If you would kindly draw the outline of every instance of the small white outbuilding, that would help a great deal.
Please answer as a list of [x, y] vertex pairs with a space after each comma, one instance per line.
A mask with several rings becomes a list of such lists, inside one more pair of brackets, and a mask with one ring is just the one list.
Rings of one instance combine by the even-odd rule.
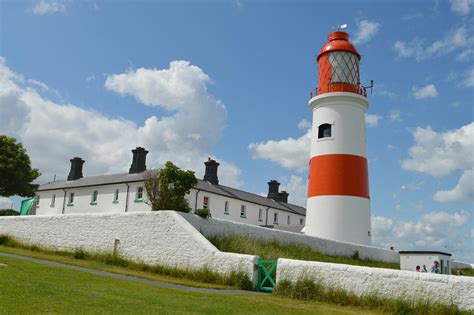
[[[438, 269], [440, 274], [451, 274], [452, 260], [451, 258], [452, 254], [444, 252], [436, 251], [400, 251], [400, 270], [407, 270], [416, 271], [418, 265], [420, 268], [420, 272], [432, 272], [432, 268], [437, 261], [438, 263]], [[424, 270], [424, 266], [426, 266], [426, 271]]]

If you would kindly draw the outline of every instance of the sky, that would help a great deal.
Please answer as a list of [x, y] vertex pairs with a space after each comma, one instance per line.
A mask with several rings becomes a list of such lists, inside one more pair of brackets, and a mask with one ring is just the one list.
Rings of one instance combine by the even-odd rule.
[[[13, 1], [0, 0], [0, 133], [17, 138], [26, 148], [33, 165], [41, 171], [40, 184], [67, 177], [71, 157], [78, 156], [85, 159], [84, 176], [126, 172], [131, 162], [131, 149], [142, 145], [149, 150], [147, 168], [159, 168], [169, 159], [182, 168], [193, 170], [202, 179], [205, 161], [209, 155], [220, 162], [219, 179], [222, 184], [265, 195], [268, 180], [275, 179], [281, 182], [281, 189], [289, 191], [289, 202], [305, 206], [312, 115], [308, 106], [309, 94], [317, 85], [317, 66], [315, 58], [330, 32], [339, 25], [347, 23], [350, 38], [361, 54], [361, 79], [363, 84], [375, 83], [366, 118], [373, 238], [375, 245], [403, 250], [439, 250], [452, 252], [455, 259], [474, 262], [473, 227], [474, 189], [474, 4], [474, 0], [428, 1], [96, 1], [50, 0]], [[18, 198], [0, 197], [0, 207], [18, 207]]]

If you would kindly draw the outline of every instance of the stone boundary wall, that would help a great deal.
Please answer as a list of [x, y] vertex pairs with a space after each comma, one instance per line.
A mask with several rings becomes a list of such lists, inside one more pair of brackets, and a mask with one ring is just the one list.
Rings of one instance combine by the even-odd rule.
[[185, 219], [176, 212], [172, 211], [166, 211], [152, 212], [148, 211], [137, 213], [104, 214], [83, 214], [6, 217], [0, 217], [0, 234], [8, 235], [22, 242], [56, 250], [63, 250], [72, 251], [79, 248], [94, 252], [113, 252], [115, 246], [118, 253], [124, 258], [152, 265], [156, 264], [174, 267], [196, 269], [207, 267], [214, 271], [225, 274], [235, 270], [244, 271], [256, 284], [256, 271], [254, 267], [259, 261], [257, 256], [221, 252], [215, 247]]
[[209, 219], [205, 220], [193, 214], [179, 213], [206, 237], [210, 237], [218, 235], [226, 235], [239, 234], [248, 236], [263, 241], [277, 241], [281, 243], [304, 245], [326, 254], [331, 255], [351, 257], [358, 250], [360, 258], [387, 262], [400, 263], [400, 257], [398, 252], [375, 247], [342, 242], [320, 238], [292, 232], [267, 228], [217, 219]]
[[374, 268], [328, 263], [293, 260], [279, 258], [277, 266], [277, 282], [283, 280], [296, 281], [302, 277], [308, 278], [320, 283], [327, 287], [343, 289], [357, 295], [374, 295], [392, 298], [397, 298], [427, 300], [449, 304], [453, 303], [463, 310], [474, 310], [474, 277], [453, 276], [425, 273], [378, 268]]

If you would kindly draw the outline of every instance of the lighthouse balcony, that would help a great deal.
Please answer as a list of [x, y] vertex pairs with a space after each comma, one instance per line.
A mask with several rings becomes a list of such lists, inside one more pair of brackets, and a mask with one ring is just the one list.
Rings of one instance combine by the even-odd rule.
[[345, 92], [354, 93], [362, 96], [367, 97], [367, 92], [365, 87], [358, 85], [359, 86], [352, 85], [345, 83], [332, 83], [325, 86], [320, 86], [317, 88], [311, 91], [310, 92], [309, 98], [311, 99], [316, 96], [322, 94], [326, 93], [339, 92]]

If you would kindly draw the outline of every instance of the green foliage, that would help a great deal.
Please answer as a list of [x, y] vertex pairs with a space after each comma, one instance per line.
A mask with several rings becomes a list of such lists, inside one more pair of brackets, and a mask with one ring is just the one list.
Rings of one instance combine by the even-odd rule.
[[354, 251], [354, 252], [352, 256], [353, 259], [358, 260], [360, 259], [360, 255], [358, 250]]
[[76, 259], [85, 259], [86, 257], [86, 253], [82, 248], [78, 248], [73, 251], [72, 256]]
[[201, 208], [196, 210], [196, 214], [204, 219], [208, 219], [212, 217], [210, 209], [206, 208]]
[[189, 170], [182, 170], [171, 162], [167, 160], [165, 167], [156, 172], [149, 172], [149, 173], [145, 181], [145, 187], [147, 192], [149, 203], [152, 207], [152, 210], [173, 210], [185, 212], [190, 212], [191, 208], [184, 196], [198, 183], [193, 171]]
[[7, 197], [15, 195], [26, 197], [32, 197], [35, 195], [35, 191], [38, 185], [31, 183], [41, 175], [38, 169], [32, 169], [30, 159], [21, 143], [17, 143], [15, 138], [8, 137], [4, 135], [0, 135], [0, 196], [5, 196]]
[[20, 213], [16, 211], [11, 209], [0, 209], [0, 216], [18, 216], [19, 214]]
[[469, 312], [464, 312], [454, 305], [447, 305], [439, 303], [433, 303], [426, 301], [420, 301], [416, 302], [400, 299], [394, 299], [379, 297], [374, 295], [358, 296], [345, 290], [329, 288], [310, 279], [304, 277], [299, 279], [294, 283], [286, 279], [279, 281], [273, 294], [288, 297], [295, 299], [335, 304], [341, 306], [352, 306], [365, 309], [375, 310], [383, 312], [388, 312], [392, 314], [409, 315], [425, 314], [426, 315], [446, 315], [469, 314]]
[[321, 253], [307, 246], [295, 244], [283, 244], [276, 241], [260, 241], [245, 235], [229, 234], [231, 235], [220, 235], [209, 237], [209, 241], [221, 251], [238, 253], [256, 255], [264, 259], [273, 259], [284, 258], [311, 261], [316, 261], [356, 265], [395, 269], [400, 269], [399, 264], [360, 259], [356, 259], [352, 257], [332, 256]]

